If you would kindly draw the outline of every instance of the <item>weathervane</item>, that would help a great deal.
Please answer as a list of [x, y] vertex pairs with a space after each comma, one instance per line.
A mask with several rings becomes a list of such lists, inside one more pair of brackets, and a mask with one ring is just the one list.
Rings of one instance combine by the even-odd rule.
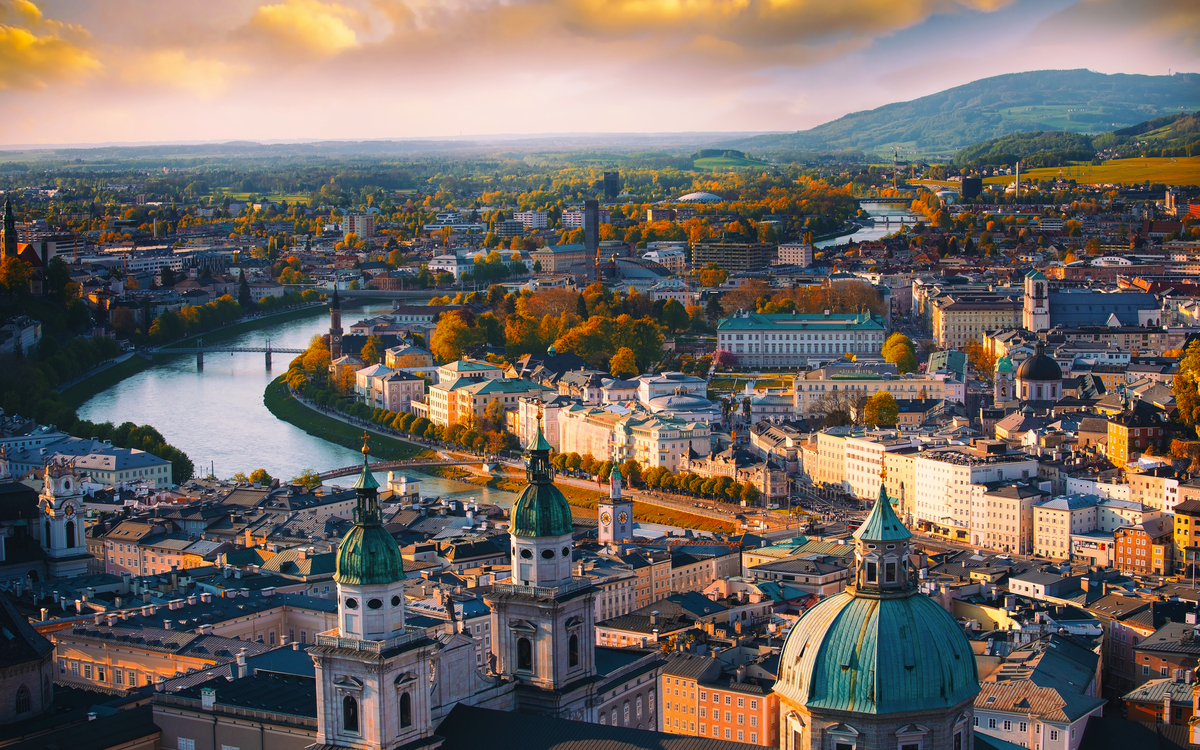
[[360, 451], [366, 456], [369, 452], [369, 434], [365, 429], [362, 436], [363, 446]]

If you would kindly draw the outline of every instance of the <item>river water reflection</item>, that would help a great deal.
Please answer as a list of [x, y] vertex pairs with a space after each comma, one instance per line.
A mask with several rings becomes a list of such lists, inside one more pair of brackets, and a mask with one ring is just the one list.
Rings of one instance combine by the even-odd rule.
[[[154, 425], [170, 443], [185, 451], [196, 465], [197, 475], [206, 475], [210, 468], [221, 478], [263, 467], [271, 476], [289, 480], [307, 467], [321, 471], [359, 462], [362, 454], [318, 438], [274, 417], [263, 404], [263, 392], [271, 380], [285, 372], [293, 355], [274, 355], [270, 369], [261, 353], [213, 354], [206, 355], [203, 369], [198, 369], [194, 354], [167, 359], [93, 397], [78, 410], [81, 417], [93, 421], [132, 422]], [[328, 330], [328, 317], [322, 313], [252, 331], [225, 342], [232, 346], [261, 347], [269, 340], [274, 347], [305, 348], [312, 337]], [[422, 496], [440, 495], [459, 498], [475, 497], [480, 501], [510, 505], [513, 494], [420, 474]], [[361, 318], [387, 312], [391, 305], [344, 310], [344, 327]], [[354, 479], [342, 478], [333, 482], [348, 486]], [[382, 486], [387, 476], [376, 475]]]

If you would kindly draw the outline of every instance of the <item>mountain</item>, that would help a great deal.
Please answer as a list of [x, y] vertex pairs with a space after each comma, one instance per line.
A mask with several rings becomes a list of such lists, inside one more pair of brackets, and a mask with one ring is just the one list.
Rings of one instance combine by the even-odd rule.
[[1073, 162], [1089, 162], [1097, 158], [1132, 157], [1167, 157], [1200, 156], [1200, 112], [1169, 115], [1152, 119], [1130, 127], [1094, 135], [1078, 133], [1036, 131], [1000, 137], [962, 148], [955, 154], [954, 163], [960, 167], [1011, 165], [1020, 160], [1028, 167], [1058, 167]]
[[949, 155], [964, 146], [1015, 133], [1052, 130], [1080, 133], [1098, 133], [1131, 126], [1161, 116], [1200, 110], [1200, 74], [1192, 73], [1167, 76], [1108, 75], [1085, 70], [1049, 70], [1001, 75], [980, 80], [917, 99], [850, 114], [811, 129], [790, 134], [756, 136], [718, 144], [767, 155], [798, 151], [856, 150], [887, 154], [894, 147], [924, 155]]

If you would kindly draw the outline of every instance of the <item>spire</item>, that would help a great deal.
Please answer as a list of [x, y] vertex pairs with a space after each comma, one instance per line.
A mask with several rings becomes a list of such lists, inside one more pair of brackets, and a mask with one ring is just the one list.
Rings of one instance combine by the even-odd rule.
[[354, 516], [355, 524], [359, 526], [381, 525], [382, 519], [380, 508], [378, 502], [378, 483], [371, 472], [368, 461], [369, 450], [368, 441], [369, 435], [364, 430], [362, 451], [363, 457], [363, 465], [359, 475], [353, 486], [357, 495], [357, 504]]
[[530, 484], [551, 484], [553, 480], [553, 468], [550, 463], [549, 455], [552, 447], [545, 438], [542, 428], [542, 410], [539, 404], [536, 436], [527, 448], [527, 479]]
[[338, 295], [338, 291], [336, 285], [335, 286], [330, 303], [330, 309], [336, 310], [340, 310], [340, 300]]
[[896, 514], [893, 508], [885, 487], [886, 469], [881, 474], [881, 483], [878, 497], [870, 514], [853, 536], [857, 540], [869, 542], [903, 541], [913, 536]]

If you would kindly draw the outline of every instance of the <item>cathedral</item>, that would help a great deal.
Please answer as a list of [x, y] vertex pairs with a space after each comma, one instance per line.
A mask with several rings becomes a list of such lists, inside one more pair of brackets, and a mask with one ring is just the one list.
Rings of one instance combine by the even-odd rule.
[[383, 527], [377, 484], [369, 468], [365, 443], [362, 469], [354, 485], [357, 498], [353, 527], [339, 548], [336, 565], [338, 628], [319, 635], [309, 650], [316, 665], [318, 727], [315, 750], [389, 750], [400, 747], [435, 747], [443, 741], [434, 730], [457, 705], [596, 722], [599, 683], [596, 669], [594, 624], [595, 590], [589, 579], [572, 576], [572, 514], [566, 498], [554, 485], [549, 446], [539, 427], [536, 439], [527, 449], [527, 485], [513, 505], [511, 530], [513, 576], [510, 582], [496, 584], [484, 600], [490, 608], [491, 650], [485, 671], [476, 666], [474, 640], [459, 631], [441, 634], [405, 624], [404, 565], [397, 543]]

